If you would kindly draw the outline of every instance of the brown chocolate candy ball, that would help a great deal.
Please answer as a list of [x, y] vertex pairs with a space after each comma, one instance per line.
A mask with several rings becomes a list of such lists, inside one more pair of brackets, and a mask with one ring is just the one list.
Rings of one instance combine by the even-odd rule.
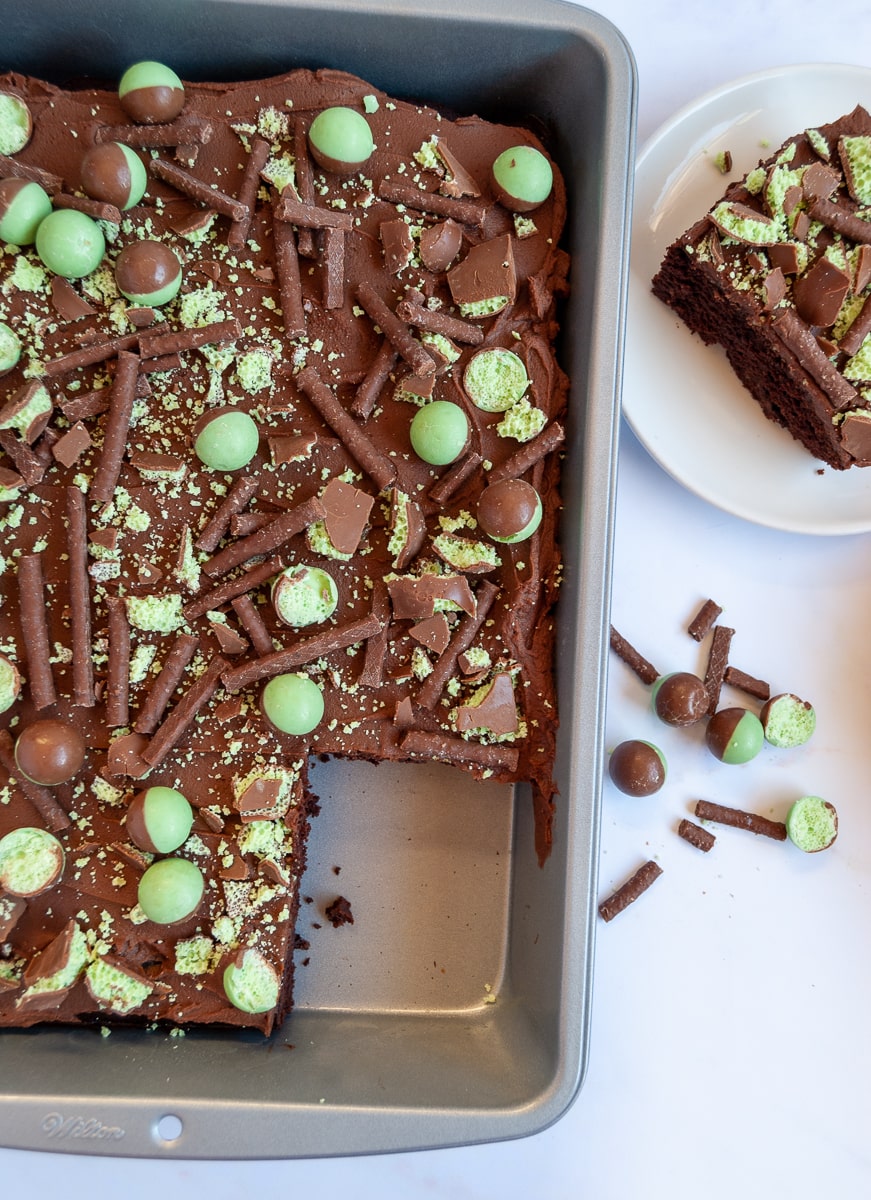
[[478, 502], [477, 519], [484, 532], [493, 539], [506, 542], [519, 541], [531, 535], [537, 527], [541, 516], [541, 502], [537, 492], [529, 483], [519, 479], [507, 479], [489, 485], [482, 492]]
[[129, 245], [119, 253], [115, 266], [115, 279], [120, 292], [134, 303], [159, 306], [175, 296], [181, 283], [181, 266], [172, 249], [161, 241], [150, 239], [143, 239]]
[[654, 794], [663, 786], [666, 776], [666, 766], [663, 754], [651, 743], [642, 740], [632, 739], [620, 743], [612, 752], [609, 759], [608, 769], [611, 780], [620, 791], [633, 796], [646, 796]]
[[663, 677], [656, 685], [654, 696], [654, 708], [658, 717], [667, 724], [680, 727], [692, 725], [702, 719], [706, 714], [709, 704], [709, 697], [703, 681], [697, 676], [688, 672], [677, 672]]
[[32, 782], [46, 786], [56, 786], [72, 778], [83, 765], [86, 748], [81, 733], [72, 725], [65, 721], [54, 718], [46, 718], [33, 722], [22, 731], [15, 744], [15, 761], [22, 774]]
[[119, 209], [124, 210], [139, 202], [144, 192], [147, 178], [144, 166], [132, 150], [117, 142], [106, 142], [95, 145], [87, 151], [82, 160], [80, 168], [82, 187], [89, 197], [113, 205]]

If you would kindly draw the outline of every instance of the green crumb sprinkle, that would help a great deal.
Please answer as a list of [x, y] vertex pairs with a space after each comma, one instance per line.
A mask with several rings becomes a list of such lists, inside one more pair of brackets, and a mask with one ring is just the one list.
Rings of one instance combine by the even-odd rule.
[[216, 969], [222, 954], [222, 950], [216, 946], [213, 940], [206, 936], [196, 936], [177, 943], [175, 949], [175, 971], [180, 975], [205, 975]]
[[364, 111], [368, 114], [373, 114], [378, 111], [380, 105], [377, 97], [373, 94], [368, 94], [363, 97], [363, 105]]

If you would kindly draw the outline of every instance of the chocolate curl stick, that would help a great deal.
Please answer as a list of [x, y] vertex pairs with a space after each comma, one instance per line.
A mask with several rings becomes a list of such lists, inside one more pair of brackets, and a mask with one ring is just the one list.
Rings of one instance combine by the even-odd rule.
[[55, 798], [50, 789], [33, 783], [22, 776], [18, 770], [14, 755], [14, 745], [11, 735], [6, 728], [0, 731], [0, 764], [15, 781], [22, 792], [40, 814], [49, 830], [56, 833], [71, 826], [71, 819]]
[[429, 497], [437, 504], [444, 505], [454, 494], [478, 469], [483, 461], [482, 455], [478, 451], [472, 450], [463, 457], [435, 482], [429, 490]]
[[162, 358], [168, 355], [180, 353], [187, 350], [198, 349], [207, 344], [233, 342], [241, 336], [241, 326], [237, 318], [233, 318], [188, 329], [167, 332], [152, 330], [139, 336], [140, 350], [143, 358]]
[[28, 670], [28, 678], [31, 697], [36, 708], [41, 709], [54, 704], [57, 699], [50, 659], [50, 646], [44, 590], [44, 580], [41, 555], [30, 554], [21, 556], [18, 567], [19, 611], [21, 628]]
[[363, 420], [368, 419], [374, 409], [382, 389], [399, 358], [398, 352], [388, 339], [384, 338], [364, 378], [358, 386], [350, 410], [353, 415]]
[[73, 704], [91, 708], [95, 703], [92, 646], [91, 613], [88, 573], [87, 524], [86, 502], [82, 492], [76, 486], [68, 486], [67, 491], [67, 535], [72, 654]]
[[270, 147], [268, 142], [261, 137], [255, 136], [246, 162], [237, 198], [245, 207], [246, 211], [244, 217], [233, 221], [228, 236], [228, 245], [233, 249], [239, 250], [243, 248], [247, 239], [253, 215], [260, 178], [260, 173], [268, 161]]
[[610, 628], [610, 647], [617, 655], [638, 677], [644, 683], [650, 685], [656, 682], [660, 674], [654, 666], [612, 626]]
[[698, 642], [702, 641], [712, 629], [723, 610], [717, 603], [708, 597], [688, 625], [687, 631], [692, 638]]
[[324, 231], [323, 301], [325, 309], [336, 309], [342, 307], [344, 300], [345, 235], [341, 229], [329, 228]]
[[446, 650], [435, 665], [430, 675], [425, 679], [416, 696], [416, 701], [421, 707], [432, 710], [456, 667], [459, 656], [469, 649], [482, 626], [499, 591], [498, 587], [489, 581], [484, 581], [478, 589], [476, 595], [476, 610], [474, 616], [464, 615]]
[[614, 893], [599, 905], [598, 912], [605, 921], [610, 921], [643, 894], [655, 881], [662, 873], [662, 868], [651, 859], [643, 865], [635, 874]]
[[106, 693], [106, 723], [109, 728], [119, 728], [127, 725], [129, 718], [129, 692], [130, 632], [124, 599], [117, 596], [108, 596], [106, 600], [108, 612], [108, 663]]
[[39, 167], [21, 162], [16, 158], [0, 153], [0, 177], [5, 178], [13, 177], [26, 179], [37, 183], [50, 195], [54, 195], [62, 189], [63, 181], [60, 177]]
[[248, 635], [257, 654], [261, 657], [273, 652], [274, 648], [272, 638], [257, 608], [249, 594], [244, 594], [233, 599], [232, 606], [240, 622]]
[[235, 221], [244, 219], [247, 209], [241, 201], [216, 189], [172, 163], [162, 159], [152, 159], [148, 167], [154, 176], [176, 188], [180, 192]]
[[212, 553], [226, 533], [234, 516], [243, 511], [258, 489], [260, 481], [255, 474], [242, 475], [235, 481], [224, 499], [207, 522], [195, 544], [198, 549], [207, 553]]
[[397, 306], [397, 314], [410, 325], [425, 331], [440, 334], [453, 340], [477, 346], [483, 342], [484, 332], [480, 326], [437, 310], [432, 310], [405, 298]]
[[[295, 163], [295, 179], [297, 194], [302, 203], [309, 205], [314, 204], [315, 192], [311, 160], [308, 151], [308, 145], [305, 124], [302, 118], [296, 117], [293, 124], [293, 151]], [[300, 226], [297, 242], [298, 252], [302, 257], [311, 258], [318, 257], [313, 230]]]
[[203, 569], [210, 577], [218, 577], [257, 556], [269, 554], [283, 545], [314, 522], [323, 518], [325, 514], [324, 506], [317, 497], [312, 497], [286, 512], [282, 513], [248, 536], [230, 544], [204, 564]]
[[135, 400], [139, 365], [139, 356], [123, 350], [118, 356], [118, 364], [113, 384], [109, 411], [100, 461], [94, 476], [90, 492], [91, 498], [99, 503], [106, 503], [112, 498], [119, 476], [127, 443], [127, 438]]
[[364, 661], [359, 680], [361, 686], [380, 687], [383, 681], [383, 671], [389, 638], [390, 602], [387, 588], [383, 580], [377, 579], [374, 584], [372, 604], [372, 612], [383, 624], [379, 632], [367, 640], [364, 655]]
[[356, 295], [360, 304], [374, 323], [378, 325], [402, 357], [411, 367], [416, 376], [427, 377], [435, 373], [436, 365], [434, 360], [421, 343], [413, 337], [406, 323], [397, 316], [370, 284], [363, 282], [357, 286]]
[[305, 638], [292, 647], [276, 651], [252, 661], [227, 670], [222, 677], [224, 685], [228, 691], [235, 692], [261, 680], [294, 670], [338, 650], [345, 649], [376, 635], [382, 627], [382, 620], [373, 613], [341, 626], [332, 627], [321, 633]]
[[564, 428], [558, 422], [552, 422], [534, 439], [523, 445], [499, 466], [495, 467], [490, 473], [488, 479], [491, 484], [506, 479], [518, 478], [548, 454], [559, 447], [565, 440]]
[[103, 220], [116, 224], [120, 224], [121, 218], [121, 212], [116, 206], [108, 203], [65, 193], [59, 193], [53, 197], [53, 207], [58, 208], [70, 209], [82, 212], [96, 220]]
[[296, 378], [296, 383], [312, 403], [323, 419], [341, 439], [346, 449], [377, 485], [381, 492], [394, 482], [397, 472], [395, 464], [385, 455], [381, 453], [365, 435], [329, 388], [323, 383], [313, 367], [306, 367]]
[[484, 205], [468, 201], [446, 197], [438, 193], [425, 192], [416, 187], [399, 185], [387, 179], [383, 179], [378, 186], [379, 197], [392, 203], [404, 205], [416, 211], [421, 211], [445, 217], [452, 217], [461, 223], [477, 227], [483, 225], [487, 210]]
[[182, 738], [200, 711], [211, 699], [217, 688], [223, 671], [229, 664], [220, 656], [216, 656], [205, 671], [191, 686], [152, 737], [150, 743], [141, 751], [141, 757], [153, 767], [158, 765], [166, 755]]
[[278, 221], [286, 221], [302, 227], [315, 230], [333, 228], [349, 231], [353, 224], [351, 215], [341, 210], [327, 209], [304, 203], [294, 197], [286, 188], [274, 213]]
[[139, 342], [139, 334], [129, 334], [110, 339], [72, 351], [59, 358], [46, 362], [43, 369], [46, 376], [51, 377], [67, 373], [79, 368], [106, 361], [123, 351], [135, 350]]
[[255, 589], [283, 569], [284, 563], [281, 557], [275, 556], [249, 569], [238, 577], [226, 581], [205, 595], [190, 602], [183, 610], [186, 620], [192, 621], [228, 602]]
[[163, 664], [162, 668], [152, 683], [133, 726], [136, 732], [148, 735], [152, 734], [157, 727], [170, 700], [195, 653], [199, 643], [198, 637], [191, 634], [179, 633]]
[[744, 829], [759, 835], [763, 835], [779, 841], [785, 841], [787, 837], [786, 825], [782, 822], [773, 821], [760, 815], [724, 806], [699, 799], [694, 807], [695, 814], [699, 819], [712, 821], [732, 827]]
[[[274, 253], [275, 266], [278, 280], [284, 330], [289, 339], [293, 339], [303, 335], [306, 328], [297, 239], [292, 225], [275, 219], [273, 223]], [[278, 204], [278, 200], [273, 200], [273, 208]]]
[[412, 729], [407, 732], [401, 742], [401, 750], [410, 755], [446, 761], [452, 763], [461, 762], [486, 768], [516, 771], [519, 759], [519, 751], [513, 747], [488, 745], [467, 741], [460, 737], [454, 737], [444, 734]]
[[731, 642], [735, 631], [727, 626], [718, 625], [713, 628], [713, 634], [708, 661], [703, 681], [709, 697], [708, 712], [710, 716], [716, 711], [727, 665]]
[[211, 122], [194, 115], [186, 115], [172, 122], [152, 125], [132, 124], [102, 126], [95, 131], [95, 143], [116, 142], [133, 147], [149, 149], [174, 148], [178, 146], [203, 145], [210, 141], [213, 133], [213, 126]]

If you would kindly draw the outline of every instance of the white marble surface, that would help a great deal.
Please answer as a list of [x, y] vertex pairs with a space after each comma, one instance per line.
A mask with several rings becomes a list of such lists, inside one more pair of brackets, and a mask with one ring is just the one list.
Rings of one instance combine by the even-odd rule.
[[[701, 654], [684, 629], [698, 602], [710, 594], [736, 631], [733, 658], [748, 670], [813, 700], [820, 716], [817, 735], [802, 751], [764, 753], [745, 768], [725, 768], [707, 755], [695, 734], [654, 727], [642, 688], [617, 662], [613, 665], [608, 718], [609, 744], [628, 736], [656, 737], [670, 758], [670, 784], [651, 801], [634, 802], [605, 786], [600, 889], [603, 895], [647, 857], [656, 857], [666, 872], [643, 901], [610, 925], [599, 925], [591, 1058], [586, 1082], [575, 1104], [553, 1128], [523, 1141], [441, 1151], [357, 1159], [252, 1163], [136, 1162], [0, 1151], [0, 1177], [4, 1196], [165, 1197], [290, 1195], [464, 1200], [519, 1197], [678, 1200], [827, 1196], [852, 1200], [871, 1192], [871, 1150], [865, 1120], [871, 1059], [867, 1025], [871, 1004], [871, 801], [868, 794], [871, 711], [871, 534], [823, 539], [775, 532], [731, 518], [685, 492], [661, 471], [625, 428], [621, 448], [614, 581], [614, 623], [664, 669], [698, 669]], [[734, 0], [728, 5], [689, 5], [686, 0], [601, 0], [597, 7], [623, 31], [635, 51], [639, 75], [639, 145], [674, 111], [720, 82], [783, 63], [850, 62], [871, 67], [871, 8], [862, 0], [840, 0], [837, 21], [828, 21], [829, 7], [804, 0]], [[815, 857], [738, 831], [721, 830], [714, 853], [702, 856], [677, 839], [674, 828], [695, 795], [780, 815], [796, 792], [817, 792], [837, 803], [842, 833], [833, 850]]]

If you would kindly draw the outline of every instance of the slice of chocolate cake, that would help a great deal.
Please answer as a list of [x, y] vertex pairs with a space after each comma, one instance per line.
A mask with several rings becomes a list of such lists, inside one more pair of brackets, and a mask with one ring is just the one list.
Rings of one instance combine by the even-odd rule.
[[737, 375], [757, 400], [766, 416], [784, 427], [817, 458], [837, 469], [871, 465], [871, 254], [871, 115], [859, 107], [828, 125], [799, 133], [727, 191], [713, 209], [671, 245], [652, 284], [654, 294], [676, 311], [706, 343], [721, 343]]
[[568, 385], [554, 355], [555, 299], [566, 287], [563, 181], [527, 131], [396, 101], [347, 73], [306, 71], [242, 84], [182, 84], [165, 66], [140, 63], [119, 90], [67, 90], [15, 74], [0, 78], [5, 156], [0, 159], [0, 531], [0, 1026], [106, 1021], [204, 1023], [271, 1030], [292, 1005], [294, 931], [312, 802], [306, 778], [310, 754], [379, 761], [446, 761], [475, 777], [532, 784], [541, 858], [549, 846], [556, 720], [553, 672], [559, 458]]

